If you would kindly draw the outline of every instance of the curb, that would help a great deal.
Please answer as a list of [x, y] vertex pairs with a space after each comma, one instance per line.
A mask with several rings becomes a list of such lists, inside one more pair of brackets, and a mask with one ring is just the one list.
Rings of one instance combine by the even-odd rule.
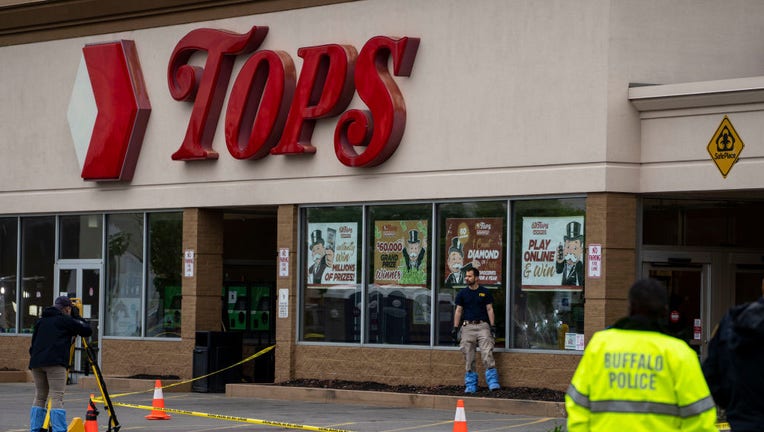
[[[148, 393], [153, 392], [156, 379], [143, 379], [104, 377], [105, 384], [109, 392], [139, 392], [144, 391]], [[163, 392], [191, 392], [192, 383], [187, 383], [177, 379], [169, 379], [167, 380], [162, 380]], [[95, 376], [89, 376], [79, 377], [78, 384], [82, 389], [99, 391]], [[167, 389], [166, 387], [179, 382], [184, 383]]]
[[553, 402], [461, 396], [449, 396], [371, 391], [294, 387], [264, 384], [226, 384], [226, 397], [256, 398], [276, 400], [294, 400], [324, 403], [352, 404], [389, 407], [453, 410], [458, 400], [464, 400], [465, 410], [505, 414], [560, 418], [566, 417], [564, 402]]
[[31, 372], [24, 370], [20, 370], [16, 371], [0, 371], [0, 383], [15, 383], [32, 382], [31, 376]]

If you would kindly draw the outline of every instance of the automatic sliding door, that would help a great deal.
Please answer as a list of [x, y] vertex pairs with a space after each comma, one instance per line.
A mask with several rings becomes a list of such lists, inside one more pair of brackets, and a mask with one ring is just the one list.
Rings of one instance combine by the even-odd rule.
[[672, 335], [687, 342], [700, 356], [704, 350], [704, 339], [703, 329], [705, 325], [703, 311], [705, 291], [705, 283], [704, 266], [671, 267], [661, 263], [646, 263], [645, 276], [661, 281], [667, 288], [669, 296], [669, 330]]

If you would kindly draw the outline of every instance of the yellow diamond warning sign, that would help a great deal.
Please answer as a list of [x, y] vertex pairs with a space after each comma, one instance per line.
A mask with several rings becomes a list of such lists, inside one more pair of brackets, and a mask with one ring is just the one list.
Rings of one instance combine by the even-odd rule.
[[707, 146], [708, 152], [724, 178], [727, 176], [733, 166], [738, 160], [739, 156], [743, 149], [744, 145], [743, 141], [738, 135], [726, 114]]

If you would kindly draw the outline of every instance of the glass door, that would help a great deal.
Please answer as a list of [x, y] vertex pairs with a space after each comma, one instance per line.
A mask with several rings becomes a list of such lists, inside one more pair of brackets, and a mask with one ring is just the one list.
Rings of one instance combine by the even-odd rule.
[[704, 356], [708, 333], [705, 312], [706, 297], [708, 290], [707, 265], [699, 264], [679, 264], [668, 262], [649, 262], [643, 264], [643, 276], [659, 280], [667, 287], [669, 298], [669, 331], [673, 336], [685, 340], [700, 356]]
[[764, 264], [762, 264], [762, 253], [733, 253], [729, 260], [734, 267], [734, 290], [731, 301], [731, 305], [738, 305], [758, 300], [763, 294], [762, 289], [764, 286]]
[[[99, 338], [100, 330], [100, 295], [102, 282], [101, 277], [101, 263], [87, 263], [67, 264], [58, 263], [56, 271], [58, 292], [55, 296], [64, 295], [80, 299], [81, 306], [80, 311], [81, 316], [89, 321], [94, 334], [86, 342], [96, 351], [98, 358], [96, 359], [100, 364]], [[81, 339], [77, 337], [73, 371], [85, 371], [88, 367], [86, 357], [80, 348], [82, 348]], [[76, 383], [76, 373], [72, 377], [72, 381]]]

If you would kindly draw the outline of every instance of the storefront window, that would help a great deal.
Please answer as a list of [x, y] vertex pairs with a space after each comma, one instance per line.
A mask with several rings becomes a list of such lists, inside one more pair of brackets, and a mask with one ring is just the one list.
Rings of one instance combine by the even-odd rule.
[[[106, 336], [153, 337], [180, 337], [180, 327], [182, 250], [182, 213], [177, 212], [143, 214], [139, 213], [107, 215], [107, 241], [104, 331]], [[17, 323], [21, 333], [29, 333], [45, 307], [52, 305], [54, 296], [58, 291], [54, 288], [56, 216], [43, 217], [0, 218], [0, 333], [17, 333]], [[59, 217], [59, 259], [99, 259], [102, 252], [103, 215], [66, 215]], [[75, 271], [63, 267], [59, 273], [59, 291], [74, 293], [76, 286]], [[83, 277], [95, 276], [96, 280], [87, 285], [93, 287], [87, 295], [98, 299], [100, 268], [83, 271]], [[21, 284], [16, 277], [19, 220], [21, 224]], [[144, 220], [148, 221], [148, 265], [144, 261]], [[99, 320], [97, 299], [92, 318]], [[144, 274], [148, 274], [148, 280], [144, 281]]]
[[102, 258], [102, 214], [91, 214], [89, 215], [72, 215], [60, 216], [59, 243], [60, 247], [59, 256], [60, 259], [98, 259]]
[[143, 285], [143, 251], [144, 247], [143, 234], [144, 218], [142, 213], [128, 213], [107, 215], [107, 273], [105, 309], [105, 325], [104, 334], [110, 336], [141, 336], [142, 328], [142, 318], [141, 296]]
[[22, 278], [21, 288], [22, 292], [21, 301], [19, 309], [22, 332], [31, 333], [35, 323], [41, 315], [44, 308], [53, 304], [53, 294], [55, 251], [55, 216], [45, 216], [43, 217], [34, 217], [22, 218], [22, 260], [21, 264]]
[[304, 208], [302, 231], [304, 240], [301, 339], [307, 341], [367, 343], [374, 344], [453, 346], [450, 332], [453, 325], [456, 293], [465, 286], [464, 275], [470, 267], [480, 270], [479, 283], [493, 292], [498, 348], [578, 350], [583, 348], [584, 314], [585, 198], [543, 200], [451, 202], [347, 207]]
[[450, 332], [453, 326], [454, 300], [458, 291], [466, 286], [464, 282], [464, 275], [469, 268], [476, 268], [480, 271], [478, 283], [492, 290], [494, 302], [495, 323], [497, 327], [496, 347], [505, 347], [506, 285], [505, 275], [506, 263], [506, 228], [507, 206], [506, 201], [494, 202], [451, 203], [438, 205], [438, 220], [440, 232], [438, 243], [438, 268], [437, 337], [438, 345], [454, 345]]
[[153, 213], [148, 215], [149, 230], [148, 235], [149, 240], [148, 257], [149, 266], [148, 273], [146, 303], [146, 337], [180, 337], [181, 319], [181, 282], [182, 260], [182, 213], [176, 213]]
[[302, 249], [303, 274], [304, 285], [302, 316], [302, 339], [310, 341], [345, 342], [360, 342], [361, 322], [361, 249], [362, 207], [321, 207], [305, 209], [304, 247]]
[[515, 201], [513, 207], [513, 262], [514, 278], [512, 322], [512, 347], [538, 349], [583, 349], [584, 315], [584, 259], [586, 246], [584, 228], [585, 198], [547, 200]]
[[372, 343], [430, 345], [432, 292], [430, 286], [430, 238], [432, 206], [428, 204], [410, 205], [371, 206], [368, 212], [368, 261], [369, 265], [367, 301], [367, 342]]
[[16, 321], [17, 291], [16, 286], [17, 280], [16, 276], [17, 268], [17, 228], [18, 220], [15, 218], [0, 218], [0, 333], [16, 333]]

